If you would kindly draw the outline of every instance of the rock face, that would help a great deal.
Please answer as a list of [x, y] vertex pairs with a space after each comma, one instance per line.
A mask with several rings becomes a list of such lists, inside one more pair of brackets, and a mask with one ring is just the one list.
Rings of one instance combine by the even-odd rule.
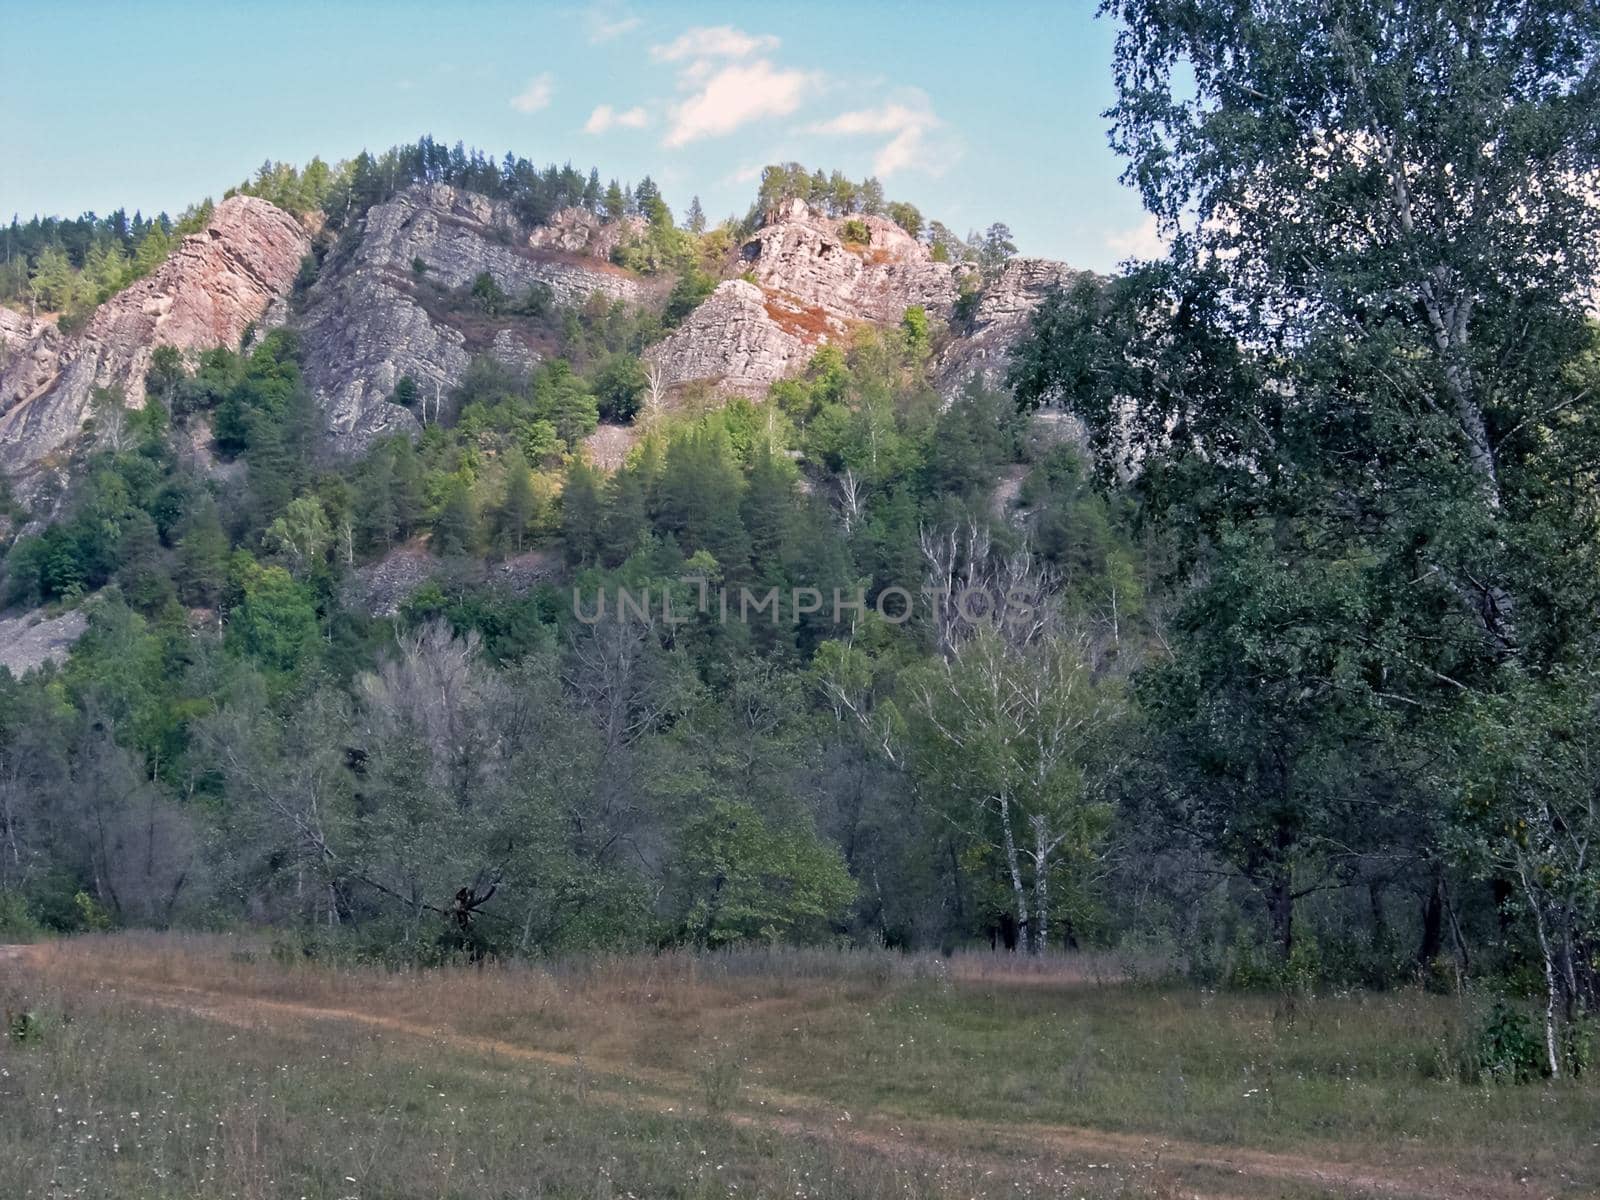
[[0, 416], [23, 400], [41, 393], [59, 374], [62, 337], [53, 322], [33, 319], [0, 306]]
[[528, 239], [529, 245], [535, 248], [589, 257], [608, 262], [612, 253], [620, 244], [643, 234], [648, 223], [640, 217], [628, 217], [612, 222], [603, 221], [598, 215], [581, 208], [567, 208], [553, 214], [547, 223], [534, 229]]
[[[820, 215], [800, 200], [790, 200], [775, 210], [738, 252], [745, 278], [722, 283], [676, 332], [649, 353], [671, 386], [700, 382], [730, 393], [758, 397], [775, 381], [800, 369], [819, 345], [845, 336], [862, 322], [884, 325], [899, 322], [908, 306], [921, 305], [935, 318], [947, 318], [957, 298], [957, 269], [933, 260], [928, 249], [892, 222], [872, 215], [840, 220]], [[867, 234], [864, 240], [846, 238], [845, 229], [852, 222]]]
[[52, 328], [33, 329], [23, 348], [0, 373], [0, 467], [13, 475], [24, 474], [71, 447], [82, 429], [96, 388], [120, 388], [129, 406], [143, 405], [145, 374], [155, 347], [168, 344], [186, 352], [238, 344], [249, 326], [282, 319], [282, 303], [309, 248], [309, 238], [293, 217], [264, 200], [238, 195], [217, 205], [207, 228], [184, 239], [157, 271], [111, 298], [96, 311], [80, 335], [65, 338]]
[[[698, 382], [732, 394], [760, 397], [774, 381], [799, 371], [820, 344], [846, 337], [857, 324], [894, 325], [913, 304], [923, 306], [934, 320], [952, 320], [964, 276], [976, 268], [934, 261], [928, 248], [884, 217], [852, 217], [867, 234], [865, 241], [845, 238], [846, 220], [826, 218], [795, 199], [779, 207], [739, 251], [745, 279], [722, 283], [679, 329], [648, 353], [672, 387]], [[975, 374], [991, 385], [1001, 383], [1010, 349], [1027, 330], [1032, 311], [1048, 291], [1074, 275], [1065, 265], [1040, 259], [1015, 259], [983, 290], [969, 327], [957, 332], [934, 366], [934, 380], [946, 398], [955, 396]]]
[[458, 296], [482, 274], [489, 274], [504, 294], [518, 299], [536, 285], [547, 288], [557, 304], [579, 306], [595, 295], [631, 303], [654, 302], [662, 288], [606, 261], [612, 236], [624, 236], [622, 224], [603, 226], [588, 214], [558, 213], [550, 226], [527, 229], [508, 205], [445, 185], [418, 185], [371, 209], [354, 248], [329, 256], [300, 322], [306, 374], [324, 417], [327, 449], [337, 456], [357, 455], [383, 435], [417, 430], [417, 417], [390, 400], [400, 379], [410, 376], [425, 403], [441, 399], [461, 381], [474, 353], [493, 353], [528, 370], [541, 356], [512, 317], [499, 319], [463, 309]]
[[[740, 254], [757, 284], [790, 296], [801, 305], [820, 309], [842, 327], [862, 321], [884, 324], [899, 321], [908, 306], [923, 305], [932, 317], [947, 317], [958, 295], [952, 266], [934, 261], [928, 249], [891, 221], [875, 215], [836, 220], [816, 213], [800, 200], [787, 201], [742, 247]], [[867, 241], [847, 241], [843, 230], [852, 223], [867, 230]]]
[[837, 332], [829, 322], [814, 320], [808, 324], [795, 319], [795, 310], [753, 283], [741, 279], [722, 282], [676, 331], [646, 354], [662, 370], [663, 382], [668, 388], [699, 381], [731, 394], [761, 397], [773, 382], [802, 368], [816, 346]]
[[63, 663], [71, 649], [87, 629], [87, 618], [83, 610], [74, 610], [54, 618], [47, 618], [37, 611], [0, 620], [0, 665], [19, 677], [48, 663]]
[[1032, 314], [1051, 289], [1066, 285], [1080, 273], [1059, 262], [1035, 258], [1013, 258], [1006, 263], [995, 279], [983, 290], [966, 334], [951, 341], [934, 365], [934, 377], [942, 393], [952, 397], [974, 379], [988, 387], [1003, 387], [1011, 349], [1028, 331]]

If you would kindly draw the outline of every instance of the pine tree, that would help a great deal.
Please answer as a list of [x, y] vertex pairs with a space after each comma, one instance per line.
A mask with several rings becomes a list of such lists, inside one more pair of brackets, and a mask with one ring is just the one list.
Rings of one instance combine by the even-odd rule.
[[707, 224], [706, 217], [699, 198], [696, 194], [692, 199], [686, 214], [685, 226], [689, 232], [697, 236], [704, 234]]
[[31, 286], [41, 305], [50, 310], [64, 310], [71, 304], [74, 287], [74, 273], [66, 254], [57, 246], [47, 246], [39, 253], [30, 276]]
[[442, 557], [453, 557], [472, 553], [477, 548], [479, 528], [479, 515], [470, 490], [465, 480], [458, 478], [451, 484], [444, 504], [434, 523], [432, 545], [434, 553]]
[[528, 530], [537, 514], [538, 502], [531, 470], [521, 451], [514, 448], [506, 455], [506, 474], [504, 495], [495, 515], [495, 539], [502, 551], [509, 553], [520, 553], [523, 549]]
[[780, 571], [785, 528], [795, 503], [795, 471], [790, 463], [764, 445], [757, 450], [749, 473], [747, 489], [741, 507], [743, 522], [749, 536], [751, 560], [759, 580], [774, 580]]
[[221, 600], [227, 579], [229, 547], [228, 539], [222, 527], [215, 503], [206, 497], [188, 517], [186, 529], [178, 545], [178, 563], [177, 578], [180, 598], [185, 604], [198, 607], [215, 607]]
[[603, 217], [608, 222], [612, 222], [622, 219], [627, 213], [627, 206], [625, 196], [617, 180], [612, 179], [606, 190], [603, 202]]
[[574, 563], [594, 562], [599, 548], [603, 523], [603, 509], [599, 473], [583, 459], [575, 459], [568, 470], [562, 494], [562, 511], [561, 528], [568, 560]]
[[618, 566], [640, 546], [649, 530], [645, 479], [638, 467], [625, 467], [613, 477], [604, 523], [601, 549], [603, 562], [608, 566]]
[[171, 249], [171, 239], [162, 220], [158, 219], [153, 221], [137, 245], [135, 250], [133, 266], [135, 277], [143, 277], [151, 273], [165, 261]]

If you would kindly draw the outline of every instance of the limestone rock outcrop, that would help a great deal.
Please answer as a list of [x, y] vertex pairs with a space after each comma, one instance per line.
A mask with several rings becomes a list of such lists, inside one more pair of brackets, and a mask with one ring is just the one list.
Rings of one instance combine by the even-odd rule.
[[957, 270], [932, 258], [929, 249], [883, 217], [830, 218], [810, 208], [803, 200], [789, 200], [774, 210], [738, 252], [742, 278], [722, 283], [676, 332], [648, 353], [670, 387], [699, 382], [729, 393], [759, 398], [774, 381], [800, 370], [819, 345], [845, 338], [860, 323], [887, 325], [899, 321], [908, 307], [921, 304], [936, 320], [949, 316], [957, 296]]
[[80, 334], [65, 337], [52, 328], [36, 328], [0, 372], [0, 469], [17, 478], [69, 450], [84, 426], [96, 388], [120, 388], [127, 404], [136, 408], [144, 402], [144, 377], [154, 349], [167, 344], [187, 352], [238, 344], [248, 328], [283, 319], [283, 305], [310, 241], [293, 216], [262, 199], [237, 195], [217, 205], [206, 228], [183, 239], [156, 271], [101, 304]]
[[[739, 254], [757, 285], [786, 294], [802, 305], [820, 309], [841, 326], [862, 321], [884, 324], [899, 321], [908, 306], [923, 305], [933, 317], [947, 317], [957, 297], [956, 272], [949, 264], [934, 261], [928, 248], [891, 221], [880, 216], [858, 216], [847, 220], [822, 216], [798, 199], [782, 204], [744, 244]], [[868, 234], [864, 242], [845, 237], [846, 226], [855, 225]]]
[[[885, 217], [863, 216], [845, 219], [825, 217], [797, 199], [777, 207], [738, 252], [744, 278], [722, 283], [679, 329], [648, 353], [671, 387], [698, 382], [732, 394], [760, 397], [774, 381], [799, 371], [819, 345], [845, 338], [861, 323], [888, 327], [900, 321], [907, 308], [920, 304], [935, 321], [953, 321], [960, 292], [975, 267], [936, 261], [928, 248]], [[974, 315], [956, 329], [934, 368], [934, 379], [943, 394], [953, 398], [974, 374], [990, 384], [1001, 383], [1011, 346], [1026, 333], [1032, 312], [1048, 290], [1074, 275], [1065, 265], [1040, 259], [1014, 259], [981, 291]]]
[[62, 336], [53, 321], [35, 319], [0, 306], [0, 415], [25, 399], [43, 392], [59, 373]]
[[372, 208], [353, 243], [329, 256], [300, 321], [306, 376], [325, 420], [326, 448], [337, 457], [358, 454], [384, 435], [418, 429], [416, 415], [391, 401], [400, 379], [410, 376], [425, 403], [442, 398], [461, 381], [474, 353], [504, 355], [512, 365], [527, 370], [542, 357], [530, 339], [511, 329], [518, 320], [463, 310], [458, 297], [485, 273], [505, 295], [518, 299], [535, 286], [546, 288], [557, 305], [580, 306], [597, 293], [609, 300], [648, 304], [658, 298], [663, 286], [615, 266], [598, 253], [612, 234], [586, 213], [581, 221], [568, 209], [548, 226], [526, 228], [508, 204], [446, 185], [417, 185]]
[[934, 366], [934, 378], [942, 393], [953, 397], [974, 379], [988, 387], [1003, 387], [1012, 348], [1027, 334], [1033, 313], [1051, 289], [1065, 286], [1080, 273], [1060, 262], [1037, 258], [1012, 258], [981, 292], [969, 325], [947, 345]]
[[609, 222], [583, 208], [565, 208], [553, 214], [546, 223], [534, 229], [528, 239], [529, 245], [535, 248], [586, 256], [608, 262], [614, 250], [620, 245], [643, 234], [647, 228], [647, 222], [639, 217], [628, 217]]
[[668, 389], [697, 381], [731, 394], [761, 397], [773, 382], [802, 368], [814, 350], [831, 333], [839, 333], [829, 321], [796, 308], [782, 293], [770, 294], [759, 286], [742, 279], [724, 281], [669, 337], [646, 353], [648, 358], [661, 368], [663, 382]]

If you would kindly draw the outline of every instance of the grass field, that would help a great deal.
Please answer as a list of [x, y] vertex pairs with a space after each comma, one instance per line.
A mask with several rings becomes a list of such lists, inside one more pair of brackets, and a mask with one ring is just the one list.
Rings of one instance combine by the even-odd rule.
[[1272, 997], [1216, 994], [1127, 980], [1113, 960], [1063, 959], [1037, 964], [984, 955], [943, 960], [797, 951], [623, 958], [561, 965], [393, 973], [277, 963], [254, 942], [122, 935], [0, 950], [0, 1003], [39, 1014], [36, 1036], [0, 1047], [0, 1196], [117, 1198], [772, 1197], [1531, 1197], [1600, 1195], [1600, 1087], [1591, 1081], [1517, 1087], [1460, 1084], [1450, 1058], [1471, 1011], [1467, 1001], [1415, 992], [1303, 999], [1290, 1019]]

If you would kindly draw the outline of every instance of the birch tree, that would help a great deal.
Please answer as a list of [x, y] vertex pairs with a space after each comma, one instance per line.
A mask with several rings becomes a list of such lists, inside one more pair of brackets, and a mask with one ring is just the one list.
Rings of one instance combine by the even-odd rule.
[[1121, 707], [1111, 686], [1093, 679], [1080, 641], [1054, 631], [1024, 643], [1011, 642], [992, 626], [958, 642], [910, 684], [913, 771], [920, 776], [924, 793], [939, 797], [945, 812], [974, 838], [998, 846], [1018, 925], [1028, 950], [1039, 954], [1052, 943], [1052, 880], [1081, 883], [1110, 824], [1111, 810], [1100, 793], [1096, 768]]

